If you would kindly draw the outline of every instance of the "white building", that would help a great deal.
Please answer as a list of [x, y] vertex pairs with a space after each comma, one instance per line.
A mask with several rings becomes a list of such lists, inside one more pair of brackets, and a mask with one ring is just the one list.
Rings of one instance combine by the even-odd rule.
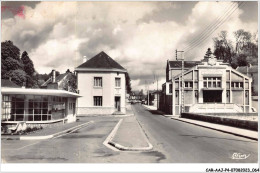
[[125, 75], [127, 71], [123, 67], [102, 51], [98, 54], [92, 58], [91, 58], [76, 68], [75, 70], [77, 73], [77, 84], [79, 92], [82, 97], [78, 99], [78, 115], [83, 115], [106, 114], [125, 114], [126, 110], [125, 106], [126, 88], [125, 89], [126, 84]]
[[[212, 57], [207, 60], [197, 61], [185, 61], [184, 66], [184, 91], [183, 95], [184, 99], [184, 112], [197, 113], [232, 113], [253, 112], [251, 97], [251, 85], [252, 79], [232, 68], [226, 63], [224, 63], [220, 60], [216, 60], [216, 58]], [[181, 111], [182, 87], [181, 73], [182, 61], [167, 61], [166, 72], [166, 83], [163, 84], [163, 92], [162, 97], [160, 100], [160, 109], [167, 113], [175, 115], [179, 115]]]

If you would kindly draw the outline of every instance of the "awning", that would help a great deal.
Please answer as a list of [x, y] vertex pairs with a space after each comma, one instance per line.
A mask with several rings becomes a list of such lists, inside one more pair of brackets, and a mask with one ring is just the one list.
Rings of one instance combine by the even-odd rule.
[[70, 97], [82, 97], [79, 94], [63, 90], [51, 89], [37, 89], [19, 88], [12, 88], [2, 87], [1, 89], [1, 93], [4, 94], [16, 94], [33, 95], [44, 95], [53, 96]]

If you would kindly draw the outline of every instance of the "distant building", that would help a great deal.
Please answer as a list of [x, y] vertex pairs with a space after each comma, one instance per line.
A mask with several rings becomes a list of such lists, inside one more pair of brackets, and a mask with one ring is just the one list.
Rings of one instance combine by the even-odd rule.
[[124, 68], [110, 57], [103, 51], [86, 61], [75, 69], [77, 73], [77, 84], [79, 92], [82, 97], [78, 99], [78, 114], [84, 115], [103, 114], [125, 114], [126, 110], [125, 106], [126, 88], [126, 81], [125, 79], [126, 69]]
[[[49, 88], [58, 89], [66, 90], [72, 92], [78, 92], [76, 91], [76, 87], [77, 86], [73, 87], [73, 83], [74, 81], [76, 85], [76, 77], [73, 73], [68, 70], [64, 73], [57, 76], [56, 77], [56, 72], [54, 69], [52, 72], [53, 75], [42, 84], [41, 87], [42, 88], [51, 89]], [[55, 80], [55, 83], [53, 83], [53, 80]]]
[[150, 99], [150, 105], [152, 105], [157, 108], [159, 108], [159, 106], [160, 96], [162, 91], [158, 90], [159, 91], [155, 90], [153, 91], [151, 91], [149, 92], [150, 96], [149, 101]]
[[[251, 85], [252, 79], [236, 70], [231, 68], [228, 64], [216, 59], [212, 57], [201, 61], [186, 61], [184, 64], [185, 73], [184, 71], [184, 112], [204, 113], [211, 112], [252, 112], [251, 93]], [[166, 67], [166, 82], [162, 86], [162, 93], [160, 101], [160, 109], [169, 114], [179, 115], [181, 111], [181, 100], [182, 96], [181, 83], [181, 61], [169, 61], [168, 59]]]
[[143, 91], [132, 91], [130, 94], [129, 98], [129, 102], [138, 102], [142, 101], [143, 97]]

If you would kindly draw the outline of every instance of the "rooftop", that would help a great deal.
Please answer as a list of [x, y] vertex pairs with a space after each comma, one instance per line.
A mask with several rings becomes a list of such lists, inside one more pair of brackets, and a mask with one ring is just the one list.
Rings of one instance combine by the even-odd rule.
[[[62, 73], [64, 74], [59, 74], [61, 75], [57, 76], [55, 80], [57, 81], [55, 82], [59, 82], [64, 79], [64, 76], [65, 78], [68, 73]], [[50, 83], [52, 82], [52, 78], [50, 77], [48, 80], [41, 85], [42, 87], [46, 86]]]
[[99, 68], [106, 69], [115, 69], [126, 70], [121, 65], [114, 60], [104, 52], [103, 51], [101, 52], [87, 61], [77, 67], [78, 68], [83, 69], [81, 68], [94, 69], [101, 69]]
[[[191, 68], [201, 63], [201, 61], [184, 61], [184, 67], [187, 68]], [[182, 66], [182, 61], [169, 61], [170, 67], [171, 68], [181, 68]]]
[[2, 87], [1, 89], [1, 93], [4, 94], [22, 94], [39, 95], [45, 95], [54, 96], [71, 97], [80, 97], [80, 95], [76, 93], [71, 92], [63, 90], [51, 89], [40, 89], [22, 88], [16, 88]]

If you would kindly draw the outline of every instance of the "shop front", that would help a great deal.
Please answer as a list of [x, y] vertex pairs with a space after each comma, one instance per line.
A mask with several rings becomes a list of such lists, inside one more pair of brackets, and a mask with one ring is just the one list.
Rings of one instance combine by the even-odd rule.
[[27, 123], [41, 123], [41, 122], [45, 123], [52, 122], [58, 120], [66, 120], [67, 122], [71, 122], [76, 120], [76, 101], [79, 96], [78, 94], [62, 90], [48, 89], [36, 89], [14, 88], [2, 88], [1, 92], [2, 94], [2, 115], [1, 117], [2, 123], [23, 121]]

